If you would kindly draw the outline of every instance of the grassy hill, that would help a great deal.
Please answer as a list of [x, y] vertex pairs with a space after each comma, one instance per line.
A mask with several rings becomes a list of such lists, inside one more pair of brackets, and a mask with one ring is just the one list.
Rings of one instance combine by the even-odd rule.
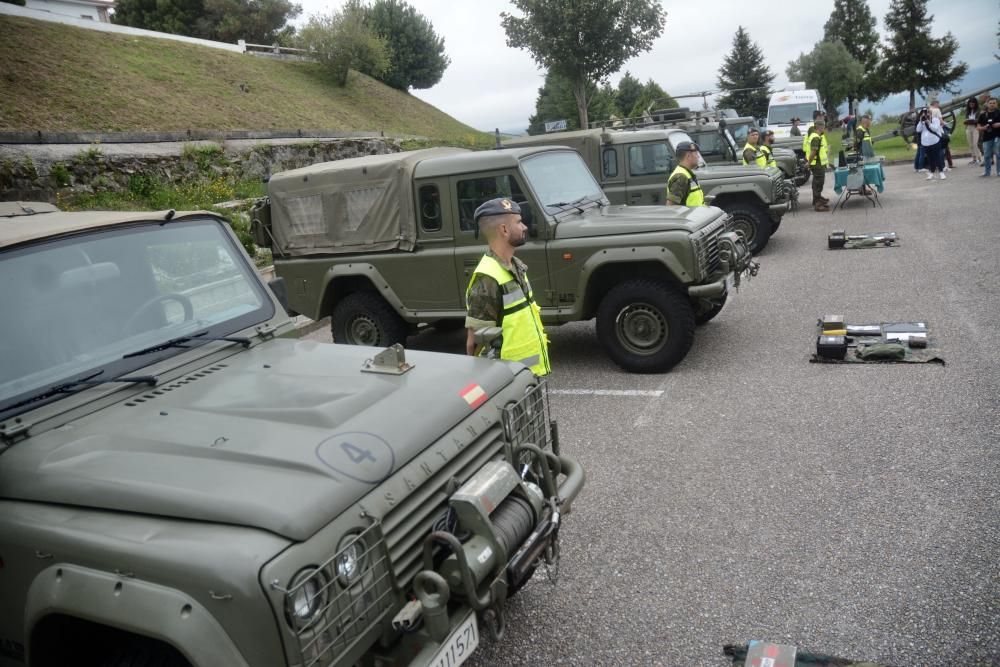
[[0, 16], [0, 130], [91, 131], [155, 131], [197, 129], [240, 130], [290, 129], [380, 130], [393, 135], [418, 135], [445, 142], [465, 144], [486, 144], [491, 138], [463, 124], [417, 98], [352, 71], [346, 87], [331, 85], [319, 64], [280, 61], [165, 40], [101, 32], [18, 17]]

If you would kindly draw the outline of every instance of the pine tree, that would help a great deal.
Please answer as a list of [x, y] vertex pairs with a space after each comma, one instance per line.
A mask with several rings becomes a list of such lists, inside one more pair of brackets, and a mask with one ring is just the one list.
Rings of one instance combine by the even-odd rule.
[[871, 97], [871, 88], [876, 78], [876, 71], [879, 60], [879, 49], [880, 45], [876, 19], [869, 6], [867, 0], [834, 0], [834, 9], [824, 27], [824, 42], [841, 42], [853, 58], [863, 65], [864, 73], [860, 86], [855, 90], [850, 91], [848, 98], [849, 106], [852, 110], [855, 101], [863, 97]]
[[734, 36], [732, 51], [725, 58], [717, 80], [718, 88], [727, 93], [717, 100], [717, 106], [724, 108], [735, 108], [740, 114], [760, 117], [766, 115], [769, 98], [768, 88], [775, 77], [765, 63], [761, 49], [756, 43], [751, 41], [749, 33], [740, 25]]
[[637, 102], [644, 92], [644, 86], [638, 79], [626, 71], [618, 85], [615, 97], [617, 105], [623, 114], [628, 115], [635, 106]]
[[893, 0], [884, 21], [890, 34], [875, 84], [877, 94], [881, 95], [909, 91], [909, 109], [915, 109], [915, 92], [925, 93], [930, 90], [942, 89], [952, 93], [958, 92], [952, 84], [967, 73], [968, 66], [965, 62], [951, 63], [958, 48], [958, 42], [950, 32], [939, 38], [932, 37], [930, 30], [934, 17], [927, 12], [927, 0]]

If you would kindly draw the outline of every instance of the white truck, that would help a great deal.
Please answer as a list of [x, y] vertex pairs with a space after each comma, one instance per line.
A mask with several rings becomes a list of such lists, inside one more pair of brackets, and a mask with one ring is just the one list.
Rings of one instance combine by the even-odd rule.
[[800, 118], [800, 129], [803, 133], [812, 121], [814, 111], [823, 109], [821, 99], [817, 89], [805, 89], [805, 82], [792, 82], [783, 90], [772, 94], [769, 103], [765, 129], [774, 130], [776, 141], [790, 136], [792, 118]]

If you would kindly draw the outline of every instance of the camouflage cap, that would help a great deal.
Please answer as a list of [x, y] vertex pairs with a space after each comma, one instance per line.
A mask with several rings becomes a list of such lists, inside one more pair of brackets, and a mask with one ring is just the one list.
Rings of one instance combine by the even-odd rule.
[[496, 198], [487, 201], [480, 205], [474, 212], [474, 220], [478, 223], [482, 217], [511, 214], [520, 214], [521, 210], [518, 204], [512, 200], [507, 198]]

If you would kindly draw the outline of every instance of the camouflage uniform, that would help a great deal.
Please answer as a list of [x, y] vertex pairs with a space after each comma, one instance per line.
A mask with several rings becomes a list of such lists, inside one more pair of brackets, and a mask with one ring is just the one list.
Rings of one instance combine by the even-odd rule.
[[819, 155], [822, 145], [822, 136], [817, 135], [810, 141], [810, 147], [814, 157], [814, 163], [810, 165], [812, 177], [812, 184], [813, 204], [824, 203], [827, 201], [822, 194], [825, 182], [826, 167], [820, 163]]
[[[503, 302], [499, 284], [491, 277], [477, 274], [474, 281], [469, 290], [465, 326], [475, 330], [486, 327], [496, 327], [501, 325], [501, 314]], [[506, 268], [511, 271], [522, 290], [527, 294], [527, 284], [525, 277], [527, 268], [525, 263], [514, 256], [512, 266], [508, 265], [489, 248], [485, 254], [493, 258]]]

